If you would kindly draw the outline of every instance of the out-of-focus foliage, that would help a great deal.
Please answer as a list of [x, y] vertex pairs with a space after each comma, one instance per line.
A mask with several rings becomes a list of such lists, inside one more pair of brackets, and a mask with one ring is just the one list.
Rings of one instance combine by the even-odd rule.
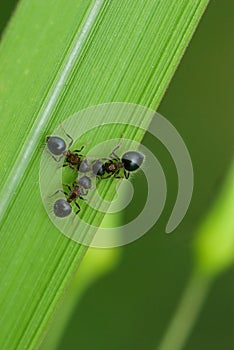
[[[193, 200], [189, 212], [180, 227], [170, 237], [164, 234], [165, 224], [175, 199], [176, 189], [176, 173], [169, 157], [161, 145], [148, 137], [145, 141], [154, 151], [165, 166], [169, 189], [167, 208], [162, 218], [155, 228], [140, 240], [123, 249], [123, 259], [119, 267], [112, 273], [96, 282], [86, 293], [74, 309], [70, 322], [65, 330], [59, 349], [80, 347], [89, 350], [95, 347], [102, 349], [153, 349], [159, 342], [167, 327], [193, 268], [193, 259], [192, 248], [196, 242], [202, 269], [213, 273], [229, 266], [233, 258], [233, 249], [230, 243], [233, 235], [226, 217], [233, 207], [233, 202], [227, 203], [224, 198], [225, 192], [231, 199], [231, 189], [227, 188], [222, 197], [218, 197], [226, 173], [229, 168], [233, 155], [233, 84], [234, 80], [233, 63], [234, 58], [233, 39], [234, 4], [232, 0], [223, 1], [213, 0], [210, 5], [160, 107], [160, 112], [172, 122], [184, 138], [192, 157], [195, 173], [195, 184]], [[233, 348], [233, 333], [234, 313], [233, 292], [234, 288], [233, 275], [233, 267], [220, 276], [210, 293], [207, 302], [186, 348], [192, 350], [212, 348], [214, 350]], [[221, 198], [211, 216], [206, 216], [217, 198]], [[135, 206], [141, 202], [141, 191], [137, 192]], [[143, 187], [136, 177], [135, 188], [139, 190]], [[192, 234], [201, 226], [199, 237]], [[134, 204], [126, 215], [131, 216], [131, 212], [134, 208]], [[4, 17], [8, 13], [0, 11]], [[8, 6], [8, 2], [4, 2], [4, 6]]]
[[201, 227], [196, 238], [196, 253], [198, 266], [202, 273], [209, 274], [215, 274], [222, 271], [233, 263], [234, 259], [234, 167], [232, 164], [225, 186], [222, 193], [218, 198], [214, 208], [212, 210], [208, 215]]

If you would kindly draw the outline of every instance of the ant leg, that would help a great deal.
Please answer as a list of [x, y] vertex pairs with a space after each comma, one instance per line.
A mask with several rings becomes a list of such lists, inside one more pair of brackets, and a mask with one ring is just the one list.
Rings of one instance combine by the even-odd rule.
[[46, 152], [55, 160], [53, 161], [59, 162], [63, 156], [59, 156], [61, 157], [57, 160], [57, 158], [55, 156], [50, 153], [48, 149], [46, 149]]
[[114, 148], [110, 154], [109, 155], [110, 158], [117, 161], [121, 161], [120, 160], [119, 156], [115, 153], [115, 150], [119, 148], [119, 146], [115, 148]]
[[65, 184], [62, 185], [65, 186], [71, 191], [72, 191], [72, 188], [69, 186], [71, 185]]
[[118, 148], [119, 149], [123, 142], [123, 135], [120, 142], [114, 149], [113, 149], [109, 156], [110, 156], [110, 158], [118, 160], [120, 160], [120, 157], [119, 159], [118, 154], [117, 156], [115, 152]]
[[69, 134], [65, 133], [66, 134], [69, 139], [70, 137], [71, 142], [70, 140], [70, 143], [69, 143], [67, 148], [69, 149], [72, 145], [74, 141], [73, 139]]
[[56, 162], [60, 162], [61, 160], [64, 156], [63, 155], [61, 156], [57, 159], [54, 155], [50, 154], [51, 156]]
[[78, 186], [78, 183], [76, 179], [72, 184], [73, 189], [75, 186]]
[[57, 190], [55, 193], [48, 197], [50, 198], [54, 196], [55, 195], [60, 192], [66, 195], [67, 197], [68, 195], [68, 193], [62, 190]]
[[67, 162], [65, 163], [60, 167], [58, 168], [66, 167], [67, 167], [67, 166], [73, 170], [77, 170], [73, 165]]
[[124, 175], [126, 179], [128, 179], [130, 175], [130, 173], [125, 170], [124, 171]]
[[[76, 154], [81, 160], [82, 156], [84, 158], [86, 157], [82, 154], [80, 154], [80, 150], [74, 150], [73, 153]], [[82, 149], [81, 148], [81, 150], [82, 150]]]
[[71, 167], [71, 165], [67, 162], [62, 165], [57, 168], [60, 169], [64, 167], [68, 167], [67, 166]]
[[73, 143], [74, 141], [72, 137], [66, 132], [62, 124], [61, 123], [61, 128], [62, 128], [66, 136], [71, 140], [67, 147], [67, 149], [69, 149]]
[[80, 151], [78, 150], [72, 152], [74, 153], [80, 157], [81, 158], [82, 157], [86, 157], [78, 152]]
[[81, 152], [84, 148], [84, 147], [83, 145], [80, 149], [76, 150], [73, 151], [77, 153]]
[[101, 181], [103, 179], [107, 179], [111, 177], [112, 175], [113, 177], [113, 173], [112, 173], [108, 174], [108, 175], [104, 177], [100, 177]]
[[76, 216], [80, 211], [81, 209], [78, 203], [75, 201], [74, 203], [78, 209], [75, 214]]
[[119, 175], [119, 170], [114, 174], [114, 178], [122, 178], [124, 177]]

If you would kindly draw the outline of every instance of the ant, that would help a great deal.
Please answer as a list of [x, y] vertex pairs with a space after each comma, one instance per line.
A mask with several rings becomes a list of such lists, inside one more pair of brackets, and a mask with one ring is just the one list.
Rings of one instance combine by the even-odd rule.
[[[80, 211], [81, 209], [78, 203], [77, 204], [77, 199], [79, 198], [83, 200], [87, 200], [86, 199], [82, 197], [88, 195], [88, 189], [92, 188], [91, 187], [91, 179], [86, 176], [84, 176], [78, 180], [78, 182], [79, 183], [75, 182], [71, 186], [67, 184], [63, 185], [68, 188], [70, 192], [69, 193], [63, 190], [57, 190], [53, 195], [58, 194], [56, 193], [61, 192], [66, 195], [67, 199], [58, 199], [54, 204], [54, 214], [58, 217], [65, 217], [71, 214], [72, 208], [70, 204], [70, 203], [74, 202], [74, 203], [78, 209], [75, 214], [77, 215]], [[85, 193], [84, 189], [86, 189], [87, 190]]]
[[[70, 148], [72, 145], [74, 141], [72, 137], [68, 134], [67, 134], [64, 129], [64, 132], [69, 139], [70, 139], [70, 143], [66, 147], [66, 142], [61, 138], [57, 136], [50, 136], [46, 137], [46, 140], [47, 146], [50, 152], [53, 159], [57, 162], [59, 162], [65, 155], [65, 161], [63, 165], [63, 167], [69, 166], [71, 168], [75, 170], [78, 170], [81, 163], [83, 163], [84, 156], [79, 153], [83, 150], [84, 146], [77, 150], [71, 151]], [[54, 156], [60, 156], [58, 159]]]
[[[115, 178], [124, 178], [128, 179], [131, 172], [137, 170], [141, 165], [145, 157], [141, 153], [134, 151], [129, 151], [123, 154], [122, 159], [114, 152], [121, 146], [119, 145], [113, 149], [108, 158], [102, 158], [101, 160], [97, 160], [93, 165], [93, 173], [101, 179], [106, 179], [112, 176]], [[119, 175], [122, 168], [123, 170], [123, 175]], [[102, 162], [105, 161], [107, 162]]]

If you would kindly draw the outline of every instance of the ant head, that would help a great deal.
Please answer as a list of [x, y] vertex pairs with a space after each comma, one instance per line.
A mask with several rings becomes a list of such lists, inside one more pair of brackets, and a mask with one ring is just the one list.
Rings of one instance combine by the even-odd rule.
[[88, 176], [84, 176], [82, 177], [77, 179], [78, 184], [85, 189], [90, 189], [92, 184], [91, 181], [91, 180]]
[[90, 165], [87, 160], [88, 159], [84, 159], [80, 164], [79, 166], [79, 170], [78, 168], [79, 172], [80, 172], [84, 173], [90, 171]]
[[129, 172], [137, 170], [141, 165], [143, 163], [144, 157], [141, 153], [134, 151], [128, 151], [130, 152], [126, 152], [122, 157], [122, 162], [124, 165], [125, 170], [129, 171]]
[[48, 136], [46, 139], [47, 146], [50, 152], [54, 155], [61, 155], [66, 149], [66, 145], [65, 141], [61, 138], [56, 136]]
[[105, 173], [105, 169], [102, 162], [100, 161], [96, 161], [93, 166], [92, 168], [93, 172], [94, 175], [99, 176], [103, 176]]

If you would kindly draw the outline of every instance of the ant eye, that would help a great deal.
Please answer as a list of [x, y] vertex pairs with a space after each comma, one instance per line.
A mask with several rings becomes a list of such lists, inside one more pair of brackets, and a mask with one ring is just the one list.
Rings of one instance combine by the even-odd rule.
[[122, 161], [124, 165], [124, 168], [128, 171], [134, 171], [138, 169], [141, 165], [143, 163], [144, 157], [142, 154], [134, 151], [128, 151], [130, 152], [126, 152], [122, 157]]
[[96, 161], [98, 162], [95, 162], [92, 169], [94, 174], [98, 176], [103, 176], [105, 174], [105, 170], [103, 166], [103, 163], [100, 161]]
[[90, 189], [91, 187], [91, 180], [88, 176], [84, 176], [78, 179], [78, 184], [85, 189]]
[[47, 146], [50, 152], [54, 155], [61, 155], [66, 149], [66, 144], [64, 140], [62, 138], [54, 136], [49, 136], [46, 138]]
[[60, 217], [62, 218], [67, 216], [71, 214], [72, 209], [70, 205], [66, 200], [62, 199], [58, 199], [54, 204], [54, 212], [55, 216]]

